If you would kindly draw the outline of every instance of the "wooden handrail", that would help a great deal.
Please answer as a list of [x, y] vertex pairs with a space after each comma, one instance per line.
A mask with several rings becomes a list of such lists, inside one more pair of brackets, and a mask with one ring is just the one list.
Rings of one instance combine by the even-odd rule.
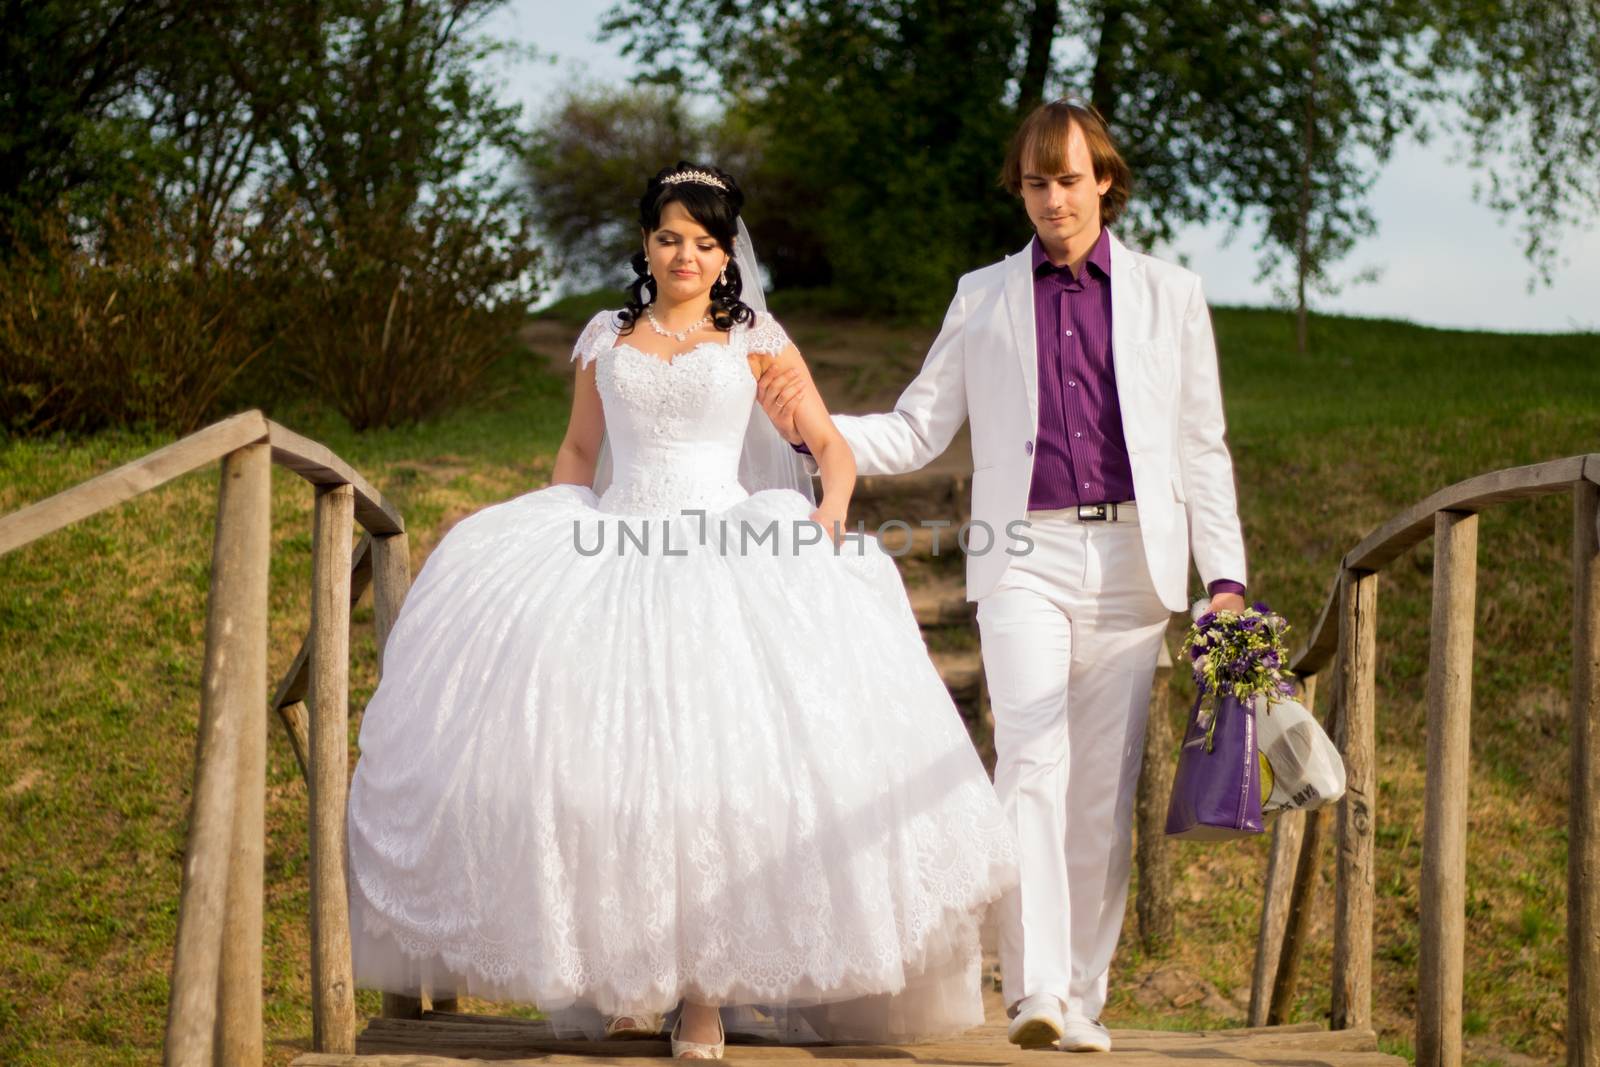
[[355, 493], [355, 520], [376, 537], [404, 533], [404, 523], [399, 511], [350, 466], [324, 446], [267, 419], [258, 409], [229, 417], [144, 456], [0, 518], [0, 556], [13, 551], [66, 526], [123, 503], [154, 488], [207, 466], [244, 445], [265, 442], [271, 445], [271, 461], [293, 471], [314, 485], [351, 484]]
[[1600, 454], [1588, 454], [1479, 475], [1438, 491], [1382, 524], [1344, 555], [1311, 635], [1290, 659], [1313, 705], [1318, 674], [1333, 666], [1333, 705], [1328, 725], [1345, 758], [1349, 790], [1335, 811], [1281, 817], [1275, 827], [1252, 984], [1251, 1023], [1285, 1023], [1314, 882], [1321, 828], [1329, 814], [1337, 815], [1332, 1022], [1335, 1029], [1370, 1027], [1375, 828], [1375, 657], [1377, 582], [1383, 568], [1430, 535], [1436, 542], [1428, 692], [1428, 754], [1421, 891], [1422, 934], [1416, 1043], [1418, 1064], [1458, 1066], [1463, 1058], [1461, 1037], [1467, 787], [1478, 510], [1498, 503], [1568, 492], [1573, 496], [1574, 649], [1568, 891], [1569, 932], [1568, 1061], [1572, 1067], [1600, 1067]]
[[[1492, 472], [1470, 478], [1434, 493], [1373, 530], [1343, 557], [1338, 571], [1377, 571], [1432, 534], [1435, 514], [1442, 511], [1472, 513], [1497, 503], [1569, 492], [1577, 482], [1585, 480], [1600, 485], [1600, 452]], [[1336, 575], [1318, 618], [1306, 641], [1292, 653], [1290, 669], [1300, 675], [1315, 675], [1327, 667], [1338, 644], [1337, 609], [1340, 581]]]
[[[355, 1015], [346, 888], [344, 823], [348, 782], [348, 688], [350, 611], [368, 584], [375, 588], [375, 617], [380, 655], [409, 584], [409, 555], [403, 517], [370, 483], [331, 450], [248, 410], [0, 519], [0, 556], [219, 460], [221, 473], [208, 605], [199, 735], [174, 955], [164, 1060], [170, 1065], [223, 1063], [259, 1067], [263, 1059], [261, 975], [265, 776], [266, 674], [271, 465], [285, 466], [316, 487], [311, 629], [270, 705], [282, 716], [309, 786], [313, 1047], [318, 1051], [353, 1051]], [[355, 522], [367, 531], [354, 550], [351, 544]]]

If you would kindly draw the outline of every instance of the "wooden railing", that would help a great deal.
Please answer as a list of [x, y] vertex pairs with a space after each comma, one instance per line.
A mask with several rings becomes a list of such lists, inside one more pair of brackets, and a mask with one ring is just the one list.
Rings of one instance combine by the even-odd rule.
[[[1476, 591], [1477, 512], [1500, 502], [1563, 493], [1573, 495], [1573, 645], [1568, 846], [1568, 1004], [1566, 1038], [1570, 1067], [1600, 1067], [1600, 686], [1600, 453], [1484, 474], [1437, 492], [1378, 528], [1345, 556], [1319, 619], [1291, 665], [1305, 684], [1305, 704], [1313, 707], [1320, 674], [1332, 667], [1332, 702], [1326, 726], [1344, 754], [1349, 788], [1335, 815], [1336, 876], [1331, 1019], [1334, 1029], [1371, 1029], [1374, 894], [1375, 764], [1375, 649], [1378, 576], [1385, 566], [1430, 535], [1434, 538], [1431, 644], [1427, 691], [1427, 735], [1416, 1056], [1423, 1067], [1461, 1064], [1469, 733]], [[1328, 813], [1279, 817], [1273, 830], [1249, 1015], [1251, 1025], [1286, 1023], [1306, 935], [1319, 850]]]
[[[379, 658], [410, 582], [407, 536], [400, 514], [352, 468], [325, 448], [250, 410], [1, 519], [0, 555], [220, 459], [221, 472], [209, 594], [194, 788], [183, 870], [165, 1044], [168, 1065], [260, 1065], [263, 1059], [262, 939], [271, 464], [287, 467], [315, 486], [311, 615], [308, 636], [273, 699], [307, 779], [309, 796], [313, 1046], [318, 1051], [353, 1052], [356, 1025], [345, 864], [345, 815], [348, 784], [348, 684], [350, 607], [371, 584]], [[386, 997], [385, 1013], [414, 1011], [416, 1002]], [[355, 524], [367, 535], [351, 549]]]
[[[194, 791], [183, 871], [165, 1047], [166, 1064], [262, 1063], [262, 945], [270, 464], [292, 469], [315, 487], [311, 619], [308, 635], [272, 699], [308, 782], [310, 819], [313, 1049], [353, 1053], [355, 1014], [346, 885], [344, 824], [348, 782], [348, 678], [350, 607], [371, 585], [379, 659], [409, 585], [408, 545], [402, 517], [361, 476], [330, 451], [251, 410], [0, 519], [0, 555], [220, 459], [221, 471], [208, 607]], [[1422, 931], [1416, 1052], [1419, 1065], [1461, 1064], [1466, 807], [1476, 571], [1476, 513], [1494, 503], [1564, 492], [1573, 494], [1573, 676], [1568, 893], [1568, 1063], [1574, 1067], [1600, 1067], [1600, 486], [1599, 453], [1483, 475], [1442, 490], [1383, 525], [1347, 554], [1310, 638], [1292, 659], [1313, 707], [1321, 672], [1333, 668], [1332, 706], [1326, 723], [1345, 756], [1349, 792], [1337, 808], [1332, 1020], [1335, 1029], [1370, 1029], [1374, 893], [1376, 580], [1383, 567], [1431, 534], [1435, 541], [1421, 908]], [[1251, 1025], [1286, 1022], [1305, 942], [1325, 812], [1278, 818], [1273, 834], [1252, 987]], [[416, 1015], [418, 1001], [386, 995], [385, 1015]], [[356, 523], [366, 535], [351, 547]]]

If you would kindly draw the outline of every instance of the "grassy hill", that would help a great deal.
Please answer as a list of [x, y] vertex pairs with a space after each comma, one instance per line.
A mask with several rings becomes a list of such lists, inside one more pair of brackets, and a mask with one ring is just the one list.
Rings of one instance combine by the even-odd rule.
[[[11, 1063], [145, 1063], [161, 1042], [190, 781], [216, 474], [207, 470], [0, 560], [0, 1061]], [[1481, 471], [1600, 449], [1600, 337], [1502, 335], [1426, 329], [1387, 321], [1315, 318], [1312, 356], [1294, 354], [1291, 318], [1276, 312], [1220, 308], [1215, 316], [1255, 594], [1306, 627], [1313, 621], [1341, 553], [1390, 514], [1445, 484]], [[1469, 866], [1466, 1030], [1476, 1061], [1560, 1060], [1565, 1000], [1564, 906], [1570, 503], [1564, 498], [1499, 507], [1482, 519]], [[314, 408], [273, 415], [347, 458], [398, 504], [412, 529], [413, 569], [451, 521], [477, 507], [545, 484], [567, 418], [567, 380], [549, 369], [574, 331], [558, 313], [497, 376], [492, 399], [422, 427], [357, 435]], [[1426, 546], [1393, 565], [1380, 584], [1377, 1018], [1389, 1048], [1408, 1050], [1415, 979], [1429, 555]], [[1178, 968], [1233, 999], [1248, 982], [1265, 847], [1253, 844], [1180, 848], [1179, 947], [1168, 960], [1143, 959], [1128, 938], [1113, 971], [1112, 1025], [1190, 1025], [1223, 1021], [1218, 1003], [1173, 1009], [1139, 989], [1152, 970]], [[287, 1063], [310, 1035], [305, 790], [276, 723], [269, 747], [266, 998], [269, 1063]], [[69, 441], [0, 444], [0, 512], [10, 511], [166, 443], [150, 435], [123, 433]], [[291, 474], [275, 471], [271, 671], [274, 679], [294, 655], [307, 620], [312, 493]], [[904, 383], [932, 336], [932, 328], [857, 324], [796, 313], [785, 320], [803, 350], [854, 349], [874, 396]], [[1300, 1019], [1327, 1013], [1331, 863], [1301, 981]], [[358, 609], [351, 708], [357, 716], [372, 688], [370, 608]], [[358, 1009], [375, 1013], [377, 995], [361, 993]]]

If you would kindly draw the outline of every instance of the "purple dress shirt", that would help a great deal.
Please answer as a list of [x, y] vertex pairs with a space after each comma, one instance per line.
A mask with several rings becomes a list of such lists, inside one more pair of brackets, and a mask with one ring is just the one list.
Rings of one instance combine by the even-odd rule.
[[1053, 266], [1036, 236], [1032, 244], [1032, 258], [1037, 359], [1038, 423], [1033, 452], [1033, 469], [1028, 506], [1030, 510], [1048, 510], [1135, 499], [1131, 466], [1125, 442], [1112, 357], [1111, 328], [1112, 317], [1109, 232], [1103, 229], [1075, 278], [1069, 268]]

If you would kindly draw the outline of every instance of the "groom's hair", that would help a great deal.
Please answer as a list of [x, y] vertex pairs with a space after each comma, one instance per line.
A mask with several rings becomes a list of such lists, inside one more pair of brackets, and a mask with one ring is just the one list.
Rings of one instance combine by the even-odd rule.
[[1029, 157], [1046, 174], [1059, 174], [1066, 171], [1068, 138], [1073, 124], [1082, 130], [1091, 158], [1096, 182], [1108, 178], [1112, 181], [1100, 204], [1102, 224], [1110, 225], [1118, 218], [1128, 203], [1132, 181], [1130, 168], [1120, 154], [1103, 118], [1092, 105], [1056, 100], [1039, 106], [1025, 118], [1012, 138], [1000, 176], [1000, 185], [1015, 196], [1021, 192], [1023, 168]]

